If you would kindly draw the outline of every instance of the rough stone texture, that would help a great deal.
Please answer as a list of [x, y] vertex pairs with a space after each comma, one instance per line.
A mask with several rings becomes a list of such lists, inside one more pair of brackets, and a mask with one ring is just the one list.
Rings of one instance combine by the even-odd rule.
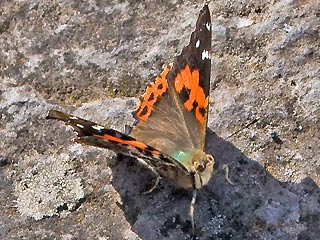
[[[121, 130], [125, 124], [132, 123], [131, 111], [135, 109], [139, 95], [150, 80], [161, 71], [162, 65], [170, 62], [188, 41], [199, 11], [203, 6], [196, 1], [27, 1], [2, 1], [0, 5], [0, 138], [0, 239], [189, 239], [191, 232], [188, 211], [191, 193], [177, 189], [169, 181], [163, 180], [155, 191], [147, 196], [139, 194], [153, 182], [153, 175], [130, 159], [118, 159], [111, 151], [78, 145], [71, 142], [72, 132], [59, 123], [44, 119], [48, 109], [58, 108]], [[212, 83], [206, 151], [214, 156], [217, 164], [215, 174], [209, 184], [199, 192], [196, 208], [196, 232], [198, 239], [318, 239], [320, 235], [320, 194], [319, 190], [320, 138], [320, 72], [319, 1], [288, 0], [270, 1], [217, 1], [209, 2], [213, 23], [213, 46]], [[230, 185], [226, 180], [222, 166], [227, 163], [230, 169], [230, 177], [236, 185]]]
[[[79, 178], [75, 178], [71, 175], [73, 172], [72, 167], [69, 162], [71, 162], [67, 154], [63, 154], [60, 156], [49, 156], [49, 159], [43, 159], [43, 155], [36, 155], [30, 157], [31, 161], [26, 157], [17, 167], [21, 167], [23, 169], [17, 169], [17, 175], [22, 172], [22, 176], [19, 176], [18, 181], [15, 181], [16, 185], [15, 192], [17, 196], [17, 209], [22, 215], [31, 217], [37, 220], [39, 220], [43, 218], [57, 215], [60, 208], [73, 209], [78, 201], [84, 197], [84, 193]], [[36, 165], [32, 167], [28, 167], [28, 165], [32, 165], [32, 162], [36, 162]]]

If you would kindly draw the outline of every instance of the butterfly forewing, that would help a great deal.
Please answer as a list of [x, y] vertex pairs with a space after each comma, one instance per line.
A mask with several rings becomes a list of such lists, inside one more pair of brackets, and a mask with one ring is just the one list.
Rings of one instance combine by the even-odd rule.
[[137, 119], [136, 126], [132, 129], [131, 136], [141, 140], [173, 157], [179, 150], [190, 149], [198, 149], [203, 150], [207, 122], [210, 81], [211, 63], [211, 27], [210, 12], [206, 4], [199, 15], [196, 25], [196, 30], [192, 33], [189, 44], [183, 48], [181, 53], [172, 64], [167, 66], [154, 83], [150, 84], [145, 93], [141, 98], [140, 106], [134, 114], [135, 118]]

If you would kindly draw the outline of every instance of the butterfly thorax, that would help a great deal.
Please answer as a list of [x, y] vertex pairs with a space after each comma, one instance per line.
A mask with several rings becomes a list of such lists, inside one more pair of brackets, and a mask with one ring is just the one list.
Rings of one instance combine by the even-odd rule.
[[213, 170], [214, 165], [214, 161], [213, 157], [209, 154], [204, 153], [203, 151], [193, 149], [188, 151], [179, 151], [172, 157], [183, 166], [183, 170], [176, 167], [178, 166], [163, 165], [156, 170], [163, 176], [170, 179], [174, 182], [180, 187], [187, 189], [193, 188], [197, 189], [201, 188], [208, 183], [211, 177]]
[[211, 177], [211, 175], [213, 171], [214, 164], [214, 160], [212, 156], [200, 150], [192, 150], [188, 151], [180, 151], [173, 157], [180, 162], [189, 170], [191, 174], [194, 178], [193, 185], [192, 187], [198, 189], [202, 188], [202, 187], [208, 183]]

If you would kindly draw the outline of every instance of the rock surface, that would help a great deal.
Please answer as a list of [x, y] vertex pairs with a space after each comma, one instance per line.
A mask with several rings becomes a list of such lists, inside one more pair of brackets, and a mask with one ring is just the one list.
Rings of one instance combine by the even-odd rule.
[[[194, 1], [105, 1], [2, 1], [0, 5], [0, 111], [1, 115], [0, 134], [0, 239], [190, 239], [191, 229], [188, 215], [191, 193], [176, 188], [164, 179], [153, 193], [146, 195], [139, 194], [153, 183], [153, 175], [133, 160], [116, 158], [112, 151], [77, 145], [71, 141], [73, 133], [59, 122], [44, 120], [48, 109], [60, 109], [119, 130], [126, 124], [132, 124], [131, 112], [136, 108], [139, 96], [147, 84], [161, 71], [163, 64], [170, 63], [187, 42], [202, 5]], [[197, 239], [318, 239], [320, 235], [320, 166], [320, 72], [319, 1], [286, 0], [272, 1], [217, 1], [209, 2], [213, 24], [213, 52], [210, 107], [206, 151], [214, 156], [216, 161], [216, 172], [207, 186], [199, 192], [195, 213]], [[229, 175], [235, 186], [226, 181], [224, 171], [220, 171], [225, 163], [229, 165]]]

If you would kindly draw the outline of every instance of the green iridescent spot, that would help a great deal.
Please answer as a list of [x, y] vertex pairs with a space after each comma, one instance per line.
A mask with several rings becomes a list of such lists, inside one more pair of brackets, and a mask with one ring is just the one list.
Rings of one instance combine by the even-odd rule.
[[173, 158], [180, 162], [182, 162], [182, 163], [186, 161], [190, 158], [190, 154], [187, 153], [183, 151], [180, 151], [176, 153], [173, 155]]

